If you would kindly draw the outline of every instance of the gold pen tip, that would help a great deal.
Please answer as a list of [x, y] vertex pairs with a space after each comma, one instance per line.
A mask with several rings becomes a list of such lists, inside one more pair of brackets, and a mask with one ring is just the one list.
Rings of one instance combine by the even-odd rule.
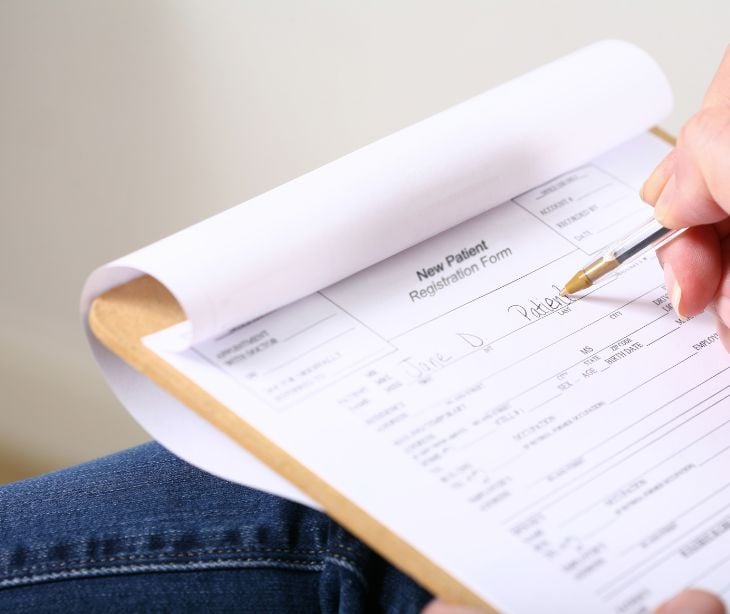
[[566, 297], [581, 291], [591, 286], [592, 285], [592, 281], [586, 274], [585, 270], [581, 270], [574, 275], [571, 279], [567, 281], [560, 293], [561, 296]]
[[568, 296], [584, 290], [593, 285], [594, 281], [602, 277], [619, 266], [619, 260], [612, 254], [602, 256], [583, 269], [579, 270], [572, 278], [567, 281], [560, 293], [561, 296]]

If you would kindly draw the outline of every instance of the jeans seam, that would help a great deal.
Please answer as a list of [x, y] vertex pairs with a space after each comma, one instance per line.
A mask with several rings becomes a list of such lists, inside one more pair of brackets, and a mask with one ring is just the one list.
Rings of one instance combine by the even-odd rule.
[[310, 555], [319, 556], [326, 554], [327, 550], [303, 550], [281, 549], [235, 548], [229, 549], [216, 549], [194, 550], [184, 552], [168, 553], [163, 552], [155, 553], [136, 553], [99, 558], [77, 559], [68, 559], [59, 561], [38, 563], [21, 567], [25, 570], [31, 570], [41, 568], [61, 567], [71, 565], [95, 564], [138, 559], [192, 558], [212, 554], [241, 554], [249, 552], [290, 554], [298, 556], [305, 556]]
[[[90, 565], [106, 565], [115, 563], [157, 558], [161, 560], [172, 558], [196, 558], [203, 554], [232, 554], [245, 552], [245, 550], [225, 551], [210, 550], [181, 553], [135, 554], [114, 556], [92, 559], [72, 559], [54, 562], [40, 563], [23, 567], [18, 570], [21, 574], [33, 573], [37, 570]], [[314, 555], [346, 568], [359, 576], [365, 584], [365, 578], [358, 570], [355, 562], [343, 555], [323, 550], [295, 551], [283, 549], [263, 549], [258, 552], [269, 554], [274, 553], [283, 553], [300, 556]], [[248, 557], [247, 559], [233, 558], [217, 559], [218, 562], [225, 561], [250, 561], [254, 560], [269, 561], [275, 561], [300, 563], [303, 561], [288, 561], [282, 558], [277, 559], [261, 557]], [[177, 563], [173, 562], [169, 564], [205, 564], [211, 561], [190, 561], [186, 563]], [[23, 577], [16, 574], [6, 574], [5, 578]], [[151, 565], [155, 564], [142, 561], [138, 565]], [[0, 586], [5, 581], [0, 578]], [[48, 573], [65, 573], [51, 571]], [[162, 562], [157, 564], [167, 564]]]
[[260, 566], [265, 563], [267, 567], [309, 571], [322, 571], [325, 563], [304, 560], [296, 561], [283, 561], [279, 559], [252, 557], [240, 559], [222, 559], [211, 561], [192, 561], [184, 563], [150, 563], [77, 569], [14, 577], [0, 580], [0, 589], [9, 588], [44, 582], [110, 575], [116, 575], [155, 572], [191, 571]]
[[330, 554], [325, 557], [325, 560], [351, 572], [360, 582], [366, 590], [368, 587], [368, 583], [366, 578], [353, 562], [346, 558], [335, 554]]
[[146, 552], [123, 554], [93, 559], [66, 559], [61, 561], [38, 563], [31, 565], [23, 566], [24, 569], [35, 569], [41, 567], [58, 567], [71, 564], [82, 565], [86, 563], [99, 563], [133, 559], [166, 558], [172, 557], [179, 558], [193, 558], [208, 554], [244, 554], [248, 552], [256, 552], [270, 554], [274, 553], [283, 554], [293, 554], [299, 556], [313, 555], [318, 556], [327, 553], [327, 550], [300, 550], [288, 548], [208, 548], [200, 550], [188, 550], [184, 552]]
[[[221, 547], [190, 550], [183, 553], [170, 554], [170, 556], [185, 556], [189, 554], [230, 554], [248, 552], [289, 552], [299, 554], [323, 554], [329, 550], [325, 548], [309, 549], [285, 548], [260, 548], [256, 546], [238, 546], [229, 548]], [[134, 538], [141, 538], [137, 541], [125, 543], [126, 548], [138, 547], [148, 547], [148, 542], [150, 535], [135, 535]], [[49, 550], [50, 544], [25, 546], [26, 551], [35, 555], [43, 554]], [[64, 541], [64, 545], [74, 548], [88, 547], [93, 540], [87, 540]], [[334, 548], [346, 551], [350, 554], [357, 555], [355, 549], [339, 543]], [[4, 553], [0, 552], [0, 563], [10, 561], [9, 552]], [[141, 554], [135, 556], [155, 556], [159, 554], [155, 552], [147, 555]], [[132, 536], [121, 536], [120, 540], [127, 540]], [[96, 541], [103, 541], [104, 538], [96, 538]], [[178, 531], [169, 531], [173, 533]]]
[[[135, 545], [144, 545], [148, 539], [153, 536], [172, 535], [186, 535], [192, 531], [185, 529], [167, 529], [165, 530], [141, 533], [133, 533], [109, 536], [123, 541], [128, 540]], [[191, 532], [204, 536], [220, 536], [226, 533], [218, 529], [197, 529]], [[354, 548], [339, 541], [337, 547], [350, 552], [355, 552]], [[70, 543], [85, 543], [82, 539]], [[241, 530], [239, 529], [230, 529], [233, 530]], [[100, 539], [104, 539], [102, 536]]]
[[[313, 554], [320, 554], [326, 551], [326, 549], [315, 549], [299, 550], [288, 548], [261, 548], [254, 546], [247, 547], [241, 546], [236, 547], [226, 548], [219, 547], [212, 549], [197, 550], [194, 552], [208, 553], [244, 552], [248, 551], [269, 552], [299, 552]], [[114, 536], [114, 539], [120, 541], [133, 540], [126, 543], [126, 547], [138, 547], [147, 546], [151, 534], [143, 535], [130, 535]], [[71, 548], [88, 546], [92, 540], [75, 540], [63, 543]], [[47, 551], [51, 546], [47, 545], [38, 545], [26, 546], [27, 550], [35, 554]], [[344, 550], [355, 555], [356, 550], [339, 542], [335, 548]], [[184, 531], [172, 530], [160, 533], [164, 534], [170, 534], [185, 533]], [[104, 538], [97, 538], [97, 541], [103, 541]], [[0, 562], [4, 558], [0, 553]], [[216, 534], [212, 530], [205, 533], [211, 533]]]

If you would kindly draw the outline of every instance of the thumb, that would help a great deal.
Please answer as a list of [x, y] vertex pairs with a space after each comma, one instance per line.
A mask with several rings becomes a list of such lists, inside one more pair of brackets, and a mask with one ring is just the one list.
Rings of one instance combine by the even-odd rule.
[[[655, 180], [654, 184], [662, 185], [662, 189], [656, 202], [655, 215], [659, 222], [670, 228], [678, 228], [718, 222], [730, 215], [730, 184], [727, 180], [730, 168], [730, 51], [729, 47], [705, 96], [702, 109], [687, 122], [680, 132], [671, 165], [665, 164], [653, 174], [662, 181]], [[672, 171], [666, 180], [662, 175]]]
[[694, 589], [687, 589], [663, 604], [656, 610], [654, 614], [726, 614], [726, 610], [722, 601], [716, 596], [705, 591]]
[[484, 614], [484, 611], [482, 610], [467, 606], [451, 605], [437, 599], [430, 602], [421, 612], [421, 614]]

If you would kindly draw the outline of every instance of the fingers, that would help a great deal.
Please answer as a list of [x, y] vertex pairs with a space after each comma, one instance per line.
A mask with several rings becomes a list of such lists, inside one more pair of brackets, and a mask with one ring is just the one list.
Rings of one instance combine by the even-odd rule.
[[[658, 250], [657, 254], [664, 270], [666, 288], [673, 306], [679, 317], [686, 318], [704, 311], [717, 293], [723, 271], [723, 257], [718, 237], [714, 228], [710, 226], [697, 226], [687, 230], [681, 235]], [[730, 310], [730, 280], [728, 280], [728, 305]]]
[[421, 612], [421, 614], [483, 614], [483, 610], [478, 609], [466, 606], [451, 605], [439, 600], [432, 600]]
[[725, 239], [722, 244], [722, 257], [723, 265], [722, 280], [720, 284], [714, 301], [710, 309], [715, 314], [716, 320], [716, 324], [721, 342], [727, 351], [730, 352], [730, 239]]
[[660, 165], [650, 177], [642, 192], [648, 203], [655, 204], [655, 216], [663, 225], [672, 228], [714, 223], [724, 219], [730, 212], [730, 183], [727, 179], [730, 162], [730, 63], [730, 45], [704, 97], [702, 110], [692, 117], [682, 129], [670, 163]]
[[730, 104], [705, 108], [690, 119], [680, 132], [673, 162], [673, 173], [666, 183], [656, 202], [655, 215], [658, 221], [667, 227], [674, 228], [714, 223], [726, 218], [730, 212], [730, 183], [727, 179], [730, 169]]
[[716, 327], [718, 332], [719, 338], [725, 349], [730, 354], [730, 328], [727, 327], [722, 319], [716, 316]]
[[726, 614], [726, 610], [722, 601], [716, 596], [712, 594], [701, 590], [693, 589], [688, 589], [661, 605], [655, 612], [655, 614]]
[[640, 195], [646, 202], [655, 205], [655, 218], [668, 228], [691, 227], [683, 235], [663, 247], [658, 253], [664, 269], [667, 292], [676, 311], [682, 317], [693, 316], [709, 307], [717, 316], [719, 333], [725, 347], [730, 351], [730, 260], [724, 254], [721, 243], [726, 243], [730, 230], [730, 46], [705, 96], [702, 110], [690, 119], [680, 133], [676, 147], [658, 166], [644, 184]]

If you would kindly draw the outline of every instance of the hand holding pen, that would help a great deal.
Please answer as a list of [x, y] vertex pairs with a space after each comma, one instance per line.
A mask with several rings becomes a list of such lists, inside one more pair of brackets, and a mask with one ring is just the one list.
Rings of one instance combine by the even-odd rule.
[[641, 191], [642, 198], [655, 207], [653, 220], [579, 271], [566, 284], [561, 294], [571, 294], [587, 288], [601, 277], [645, 251], [659, 246], [657, 254], [664, 270], [667, 292], [678, 315], [685, 319], [707, 309], [715, 314], [720, 338], [726, 349], [730, 352], [730, 52], [729, 48], [705, 96], [701, 110], [690, 119], [680, 132], [676, 146], [649, 176]]
[[[657, 250], [657, 254], [664, 270], [666, 287], [672, 303], [679, 316], [685, 318], [708, 310], [715, 313], [720, 339], [730, 353], [730, 46], [704, 98], [701, 109], [681, 130], [674, 150], [659, 164], [646, 181], [641, 191], [642, 199], [654, 206], [655, 222], [641, 229], [603, 256], [580, 271], [566, 284], [565, 294], [590, 286], [598, 278], [640, 252], [671, 239]], [[654, 614], [725, 614], [727, 610], [719, 597], [700, 590], [685, 590], [659, 607]], [[478, 614], [479, 610], [433, 601], [422, 614]]]
[[[668, 230], [664, 237], [672, 239], [657, 250], [657, 254], [664, 270], [667, 291], [678, 316], [686, 318], [708, 310], [714, 313], [720, 338], [725, 348], [730, 352], [730, 46], [704, 98], [701, 110], [690, 119], [680, 132], [676, 146], [651, 174], [641, 190], [641, 198], [653, 206], [656, 221]], [[722, 614], [727, 610], [717, 597], [702, 591], [685, 591], [659, 608], [656, 614], [679, 614], [683, 612], [702, 614]], [[687, 228], [673, 238], [669, 232]]]
[[659, 249], [657, 253], [664, 270], [666, 286], [671, 302], [680, 317], [689, 317], [708, 309], [716, 315], [718, 331], [724, 346], [730, 352], [730, 47], [705, 96], [701, 110], [688, 121], [679, 134], [676, 147], [659, 165], [646, 181], [642, 189], [642, 199], [655, 206], [655, 216], [658, 222], [670, 229], [689, 228], [679, 236]]

